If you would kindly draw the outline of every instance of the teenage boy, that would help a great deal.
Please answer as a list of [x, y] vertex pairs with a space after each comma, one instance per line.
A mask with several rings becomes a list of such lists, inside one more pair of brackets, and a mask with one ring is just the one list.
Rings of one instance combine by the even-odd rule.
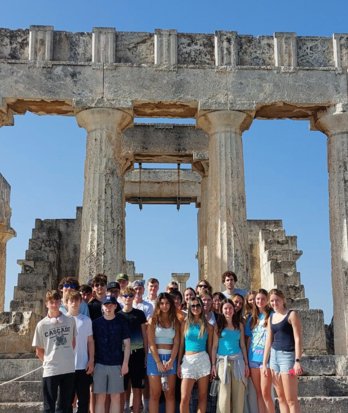
[[130, 331], [130, 335], [131, 353], [129, 361], [129, 372], [125, 377], [124, 385], [125, 383], [126, 396], [125, 411], [129, 412], [129, 406], [130, 390], [132, 387], [133, 393], [133, 413], [140, 413], [141, 407], [141, 401], [142, 389], [144, 388], [145, 376], [145, 356], [147, 352], [146, 319], [144, 312], [141, 310], [133, 308], [133, 304], [135, 296], [135, 291], [132, 287], [127, 287], [121, 291], [121, 295], [124, 305], [119, 315], [123, 317], [128, 323]]
[[147, 320], [152, 316], [154, 309], [153, 304], [143, 299], [143, 295], [145, 290], [144, 285], [144, 281], [142, 280], [135, 280], [132, 285], [133, 289], [134, 287], [135, 294], [133, 303], [133, 307], [135, 308], [143, 311]]
[[244, 297], [246, 295], [247, 291], [243, 289], [235, 288], [235, 284], [238, 282], [237, 276], [234, 272], [230, 271], [227, 271], [222, 274], [222, 283], [226, 286], [226, 290], [221, 293], [224, 294], [226, 298], [231, 298], [234, 294], [238, 294]]
[[94, 294], [94, 297], [88, 304], [89, 311], [92, 321], [102, 316], [102, 302], [106, 296], [107, 280], [107, 276], [103, 274], [97, 274], [91, 281]]
[[125, 319], [115, 312], [117, 305], [116, 298], [111, 296], [105, 296], [102, 305], [103, 316], [94, 320], [92, 323], [95, 346], [95, 366], [93, 380], [93, 391], [96, 395], [95, 413], [105, 413], [105, 405], [106, 395], [109, 394], [111, 400], [109, 413], [120, 413], [120, 394], [124, 392], [124, 387], [123, 378], [128, 372], [128, 365], [130, 354], [130, 339], [129, 328]]
[[[61, 290], [62, 294], [62, 303], [60, 307], [60, 311], [64, 314], [67, 314], [68, 310], [67, 305], [67, 299], [66, 299], [68, 291], [78, 291], [80, 287], [78, 279], [74, 277], [68, 276], [69, 277], [64, 277], [59, 284], [59, 289]], [[89, 309], [87, 304], [83, 301], [81, 301], [80, 305], [79, 312], [89, 317]]]
[[[58, 291], [53, 290], [46, 293], [45, 303], [48, 310], [46, 317], [37, 324], [34, 335], [32, 344], [36, 349], [36, 355], [43, 363], [43, 389], [44, 413], [52, 413], [56, 412], [65, 413], [69, 413], [72, 398], [75, 368], [74, 358], [74, 354], [76, 331], [75, 319], [67, 316], [58, 311], [61, 304], [61, 297]], [[58, 398], [58, 405], [56, 411], [56, 404]]]
[[146, 301], [150, 302], [153, 306], [153, 308], [155, 308], [157, 297], [158, 292], [159, 288], [159, 283], [158, 279], [154, 278], [150, 278], [147, 282], [148, 297], [147, 295], [146, 300]]
[[89, 409], [90, 391], [90, 386], [92, 382], [92, 375], [94, 368], [94, 344], [92, 326], [92, 322], [90, 318], [78, 312], [82, 298], [79, 292], [72, 290], [67, 293], [67, 297], [68, 315], [73, 316], [76, 322], [77, 334], [75, 353], [75, 377], [72, 404], [75, 394], [76, 394], [78, 401], [78, 408], [77, 413], [88, 413]]

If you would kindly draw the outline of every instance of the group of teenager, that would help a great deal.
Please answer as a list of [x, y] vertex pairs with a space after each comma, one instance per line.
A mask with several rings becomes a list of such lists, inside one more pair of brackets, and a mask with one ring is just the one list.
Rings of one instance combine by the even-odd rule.
[[61, 281], [57, 290], [46, 292], [47, 316], [37, 324], [33, 340], [37, 355], [43, 362], [43, 395], [45, 412], [73, 413], [111, 413], [130, 412], [130, 404], [134, 413], [146, 412], [187, 413], [271, 413], [275, 412], [273, 387], [276, 391], [281, 412], [298, 413], [300, 409], [297, 394], [298, 386], [297, 377], [302, 374], [301, 360], [302, 348], [301, 324], [297, 312], [287, 309], [285, 295], [279, 289], [247, 291], [236, 288], [237, 276], [233, 271], [225, 271], [221, 280], [227, 290], [213, 293], [208, 280], [200, 280], [195, 289], [190, 287], [181, 293], [176, 282], [169, 283], [163, 292], [159, 293], [159, 280], [151, 277], [147, 282], [147, 297], [143, 298], [146, 286], [142, 280], [136, 280], [130, 285], [127, 274], [118, 274], [116, 280], [108, 283], [106, 275], [98, 274], [88, 284], [80, 286], [76, 278], [66, 277]]

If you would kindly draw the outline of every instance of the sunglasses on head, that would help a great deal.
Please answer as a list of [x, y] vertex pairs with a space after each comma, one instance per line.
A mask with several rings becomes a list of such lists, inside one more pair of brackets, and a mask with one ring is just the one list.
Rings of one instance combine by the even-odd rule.
[[98, 283], [94, 284], [94, 287], [103, 287], [107, 284], [103, 283]]
[[134, 294], [125, 294], [121, 296], [124, 298], [133, 298], [134, 296]]
[[75, 284], [71, 283], [67, 283], [63, 284], [64, 289], [65, 288], [69, 288], [76, 289], [79, 287]]

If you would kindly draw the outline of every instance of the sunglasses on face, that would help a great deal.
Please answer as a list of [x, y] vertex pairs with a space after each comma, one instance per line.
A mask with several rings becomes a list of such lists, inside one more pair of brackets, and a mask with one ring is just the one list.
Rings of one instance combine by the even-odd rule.
[[208, 288], [208, 286], [204, 284], [200, 284], [199, 286], [198, 284], [198, 287], [203, 288]]
[[133, 298], [134, 296], [134, 294], [125, 294], [121, 296], [124, 298]]
[[75, 284], [70, 283], [67, 283], [63, 284], [63, 287], [66, 288], [76, 289], [79, 287]]
[[199, 304], [192, 304], [191, 307], [192, 309], [196, 309], [201, 308], [201, 305]]
[[94, 284], [94, 287], [105, 287], [106, 284], [104, 283], [98, 283]]

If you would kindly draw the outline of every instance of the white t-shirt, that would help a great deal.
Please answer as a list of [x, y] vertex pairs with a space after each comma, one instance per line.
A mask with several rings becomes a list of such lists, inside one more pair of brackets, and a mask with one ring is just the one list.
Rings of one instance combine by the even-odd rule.
[[135, 303], [135, 301], [133, 301], [133, 308], [135, 308], [143, 311], [147, 320], [152, 316], [154, 309], [153, 305], [149, 302], [144, 300], [140, 303]]
[[34, 335], [32, 345], [44, 349], [43, 373], [43, 377], [47, 377], [75, 372], [74, 351], [72, 345], [73, 339], [76, 335], [76, 327], [75, 318], [60, 314], [59, 318], [50, 318], [47, 316], [37, 324]]
[[85, 370], [88, 362], [88, 344], [87, 346], [89, 336], [93, 336], [92, 326], [92, 322], [90, 318], [83, 314], [79, 313], [78, 315], [74, 317], [76, 323], [77, 331], [77, 335], [75, 351], [75, 370]]

